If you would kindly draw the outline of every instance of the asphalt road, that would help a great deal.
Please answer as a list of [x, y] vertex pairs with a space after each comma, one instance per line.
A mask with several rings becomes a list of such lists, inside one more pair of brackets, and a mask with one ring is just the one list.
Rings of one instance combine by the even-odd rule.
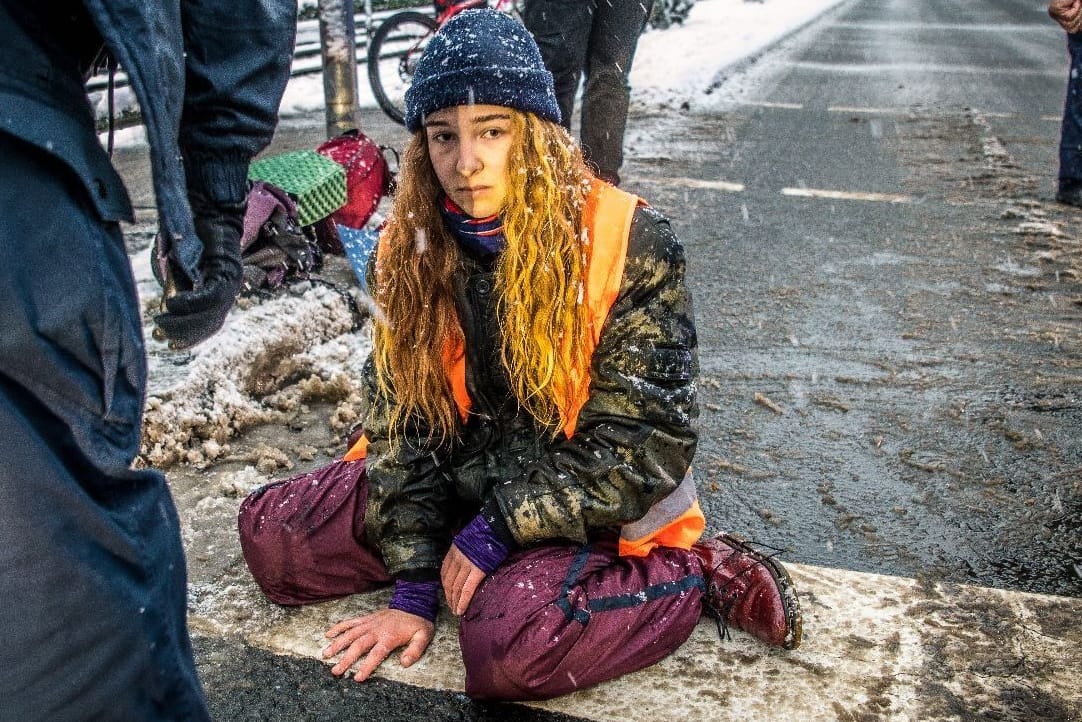
[[[700, 338], [702, 431], [696, 470], [711, 530], [731, 530], [787, 551], [783, 558], [814, 565], [1082, 597], [1082, 262], [1079, 257], [1082, 214], [1053, 203], [1058, 124], [1067, 70], [1063, 33], [1048, 20], [1041, 1], [851, 0], [739, 69], [716, 79], [710, 93], [682, 107], [632, 105], [624, 183], [668, 215], [687, 249]], [[367, 719], [562, 719], [542, 710], [476, 704], [455, 693], [423, 690], [385, 681], [362, 685], [333, 680], [317, 662], [275, 657], [228, 639], [196, 637], [196, 650], [212, 707], [222, 720]], [[323, 135], [321, 117], [285, 119], [270, 152], [313, 147]], [[137, 151], [119, 152], [136, 204], [149, 208], [149, 183]], [[362, 128], [382, 143], [401, 143], [405, 133], [373, 111], [362, 115]], [[185, 471], [170, 471], [184, 506]], [[195, 561], [194, 577], [208, 573]]]
[[1082, 407], [1080, 281], [1064, 260], [1072, 242], [1017, 232], [1024, 223], [1056, 223], [1077, 237], [1078, 211], [1051, 203], [1066, 66], [1065, 36], [1047, 17], [1041, 2], [956, 3], [950, 0], [860, 0], [844, 4], [718, 87], [725, 100], [713, 110], [646, 109], [634, 119], [628, 184], [670, 214], [687, 247], [701, 345], [702, 435], [697, 467], [710, 523], [788, 550], [788, 558], [818, 565], [1074, 596], [1082, 595]]

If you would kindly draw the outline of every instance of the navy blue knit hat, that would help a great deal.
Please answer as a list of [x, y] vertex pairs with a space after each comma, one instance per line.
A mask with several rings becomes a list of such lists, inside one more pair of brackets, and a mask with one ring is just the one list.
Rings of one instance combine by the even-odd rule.
[[410, 132], [419, 131], [426, 115], [445, 108], [469, 104], [492, 104], [532, 112], [542, 118], [555, 122], [560, 122], [560, 111], [556, 100], [552, 75], [545, 67], [536, 43], [522, 24], [508, 15], [490, 8], [462, 11], [445, 24], [430, 41], [416, 67], [412, 84], [406, 92], [405, 125]]

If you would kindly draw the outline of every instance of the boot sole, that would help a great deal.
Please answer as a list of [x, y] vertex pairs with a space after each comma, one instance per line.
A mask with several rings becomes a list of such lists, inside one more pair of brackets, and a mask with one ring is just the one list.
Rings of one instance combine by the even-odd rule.
[[778, 587], [786, 617], [786, 625], [788, 632], [784, 641], [782, 647], [789, 650], [797, 648], [802, 640], [802, 615], [799, 600], [790, 576], [783, 566], [770, 557], [757, 551], [741, 538], [730, 534], [723, 534], [716, 537], [721, 541], [729, 545], [752, 558], [763, 565], [770, 573]]

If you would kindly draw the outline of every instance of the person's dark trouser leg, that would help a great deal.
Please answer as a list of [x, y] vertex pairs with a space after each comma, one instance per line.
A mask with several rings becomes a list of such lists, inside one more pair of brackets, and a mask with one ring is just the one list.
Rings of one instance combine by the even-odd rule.
[[1082, 33], [1067, 34], [1067, 40], [1071, 61], [1070, 75], [1068, 81], [1062, 125], [1059, 152], [1060, 163], [1059, 168], [1057, 198], [1082, 206]]
[[524, 701], [549, 698], [606, 681], [645, 667], [669, 655], [688, 638], [700, 617], [703, 581], [701, 564], [692, 552], [658, 547], [646, 557], [618, 557], [615, 538], [583, 547], [569, 544], [538, 547], [514, 554], [484, 581], [462, 619], [459, 638], [466, 670], [466, 693], [481, 698]]
[[623, 160], [623, 146], [630, 94], [628, 81], [639, 37], [644, 29], [652, 6], [652, 0], [609, 0], [598, 4], [590, 37], [585, 70], [586, 77], [582, 109], [582, 145], [587, 158], [597, 167], [600, 177], [614, 184], [619, 184], [619, 173]]
[[0, 228], [0, 454], [0, 576], [4, 581], [4, 599], [0, 607], [0, 720], [209, 720], [192, 655], [186, 621], [186, 574], [176, 510], [161, 473], [129, 468], [138, 449], [145, 374], [139, 306], [119, 226], [99, 219], [74, 175], [49, 155], [0, 132], [0, 205], [5, 211]]
[[553, 74], [557, 101], [562, 115], [561, 124], [570, 130], [575, 97], [586, 61], [596, 0], [526, 0], [523, 15], [523, 22], [536, 41], [547, 69]]

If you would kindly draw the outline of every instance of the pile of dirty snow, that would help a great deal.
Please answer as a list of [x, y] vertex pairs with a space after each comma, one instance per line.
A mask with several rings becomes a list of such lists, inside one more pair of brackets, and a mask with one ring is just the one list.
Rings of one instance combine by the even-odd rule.
[[149, 381], [141, 453], [142, 462], [163, 469], [179, 462], [204, 467], [230, 451], [227, 441], [241, 431], [260, 424], [287, 422], [305, 402], [314, 399], [337, 405], [328, 422], [332, 431], [343, 433], [357, 420], [359, 409], [358, 382], [362, 366], [371, 348], [370, 330], [357, 313], [356, 289], [346, 290], [319, 283], [301, 282], [264, 299], [242, 299], [230, 314], [223, 329], [204, 343], [185, 351], [171, 351], [165, 343], [153, 339], [151, 317], [161, 298], [155, 287], [140, 282], [147, 323], [145, 328], [149, 366]]

